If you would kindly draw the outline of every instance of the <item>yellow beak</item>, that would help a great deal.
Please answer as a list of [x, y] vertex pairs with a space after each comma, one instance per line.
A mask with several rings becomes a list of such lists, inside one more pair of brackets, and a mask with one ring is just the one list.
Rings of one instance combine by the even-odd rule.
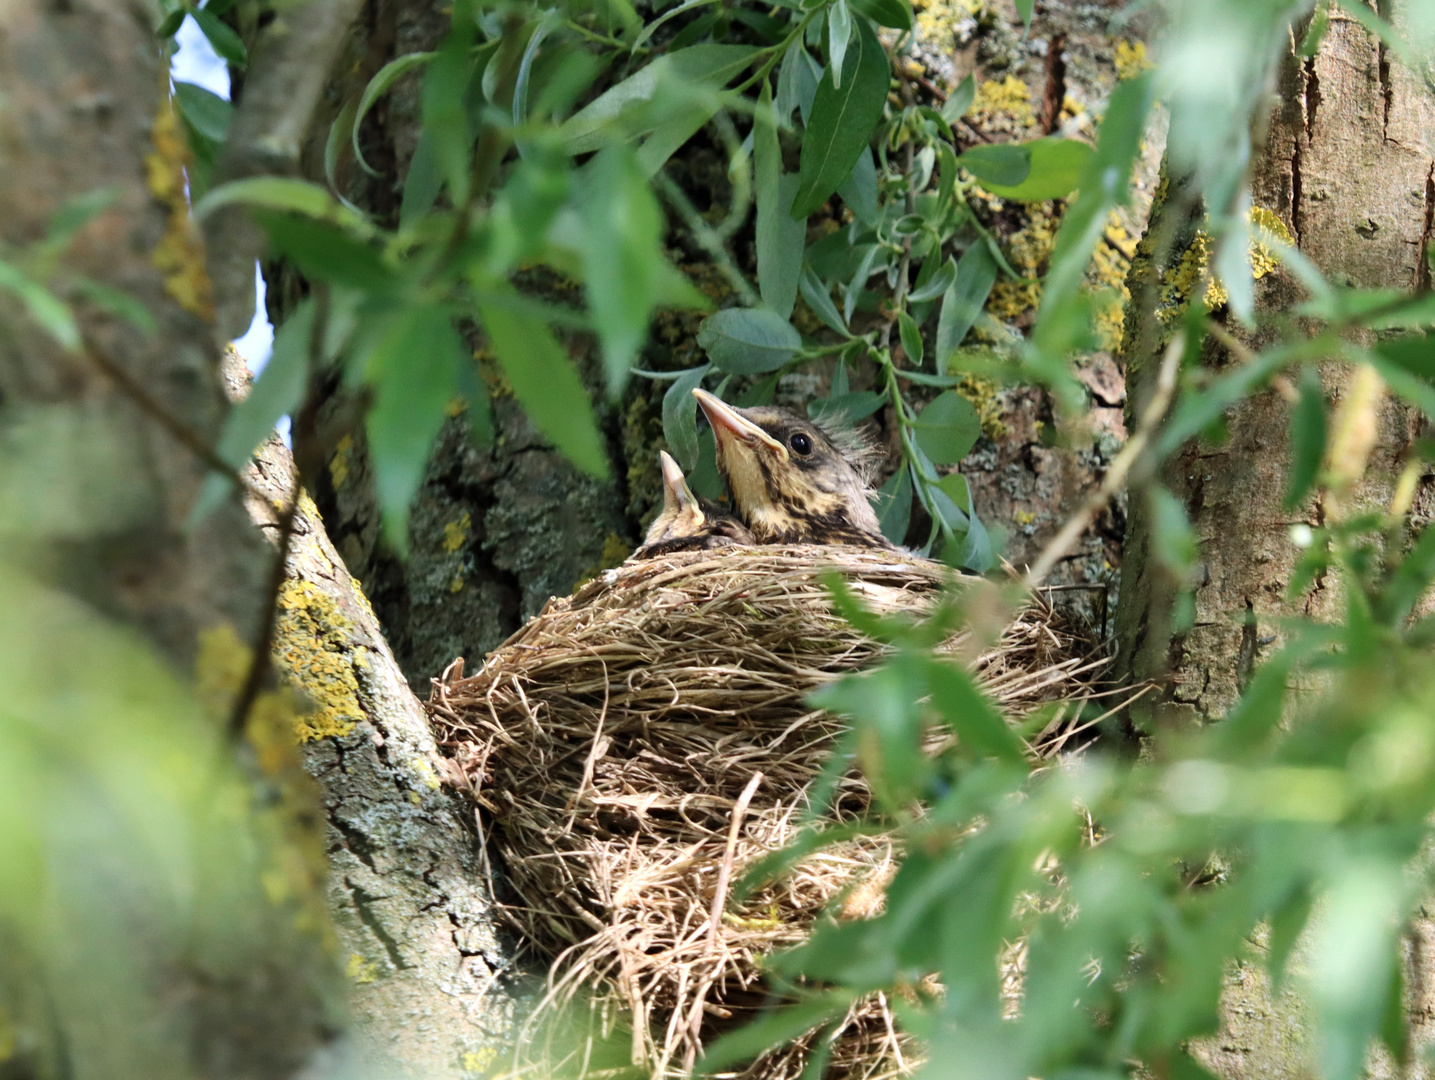
[[786, 460], [788, 455], [784, 445], [716, 396], [700, 388], [695, 388], [692, 392], [706, 415], [720, 444], [735, 438], [750, 446], [763, 445]]
[[679, 464], [665, 451], [660, 451], [660, 465], [664, 486], [665, 503], [673, 509], [683, 509], [698, 514], [700, 521], [703, 516], [698, 506], [697, 500], [687, 483]]

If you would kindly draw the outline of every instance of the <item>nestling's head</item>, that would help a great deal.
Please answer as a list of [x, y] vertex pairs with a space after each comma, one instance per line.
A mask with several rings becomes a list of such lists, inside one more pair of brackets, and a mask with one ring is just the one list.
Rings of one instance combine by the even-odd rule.
[[861, 440], [778, 407], [734, 408], [707, 392], [699, 389], [693, 390], [715, 433], [718, 469], [728, 487], [737, 510], [758, 543], [848, 543], [888, 547], [871, 504], [871, 454]]
[[709, 549], [734, 544], [752, 544], [753, 539], [749, 531], [735, 518], [692, 492], [678, 463], [663, 450], [659, 454], [664, 490], [664, 506], [649, 527], [643, 544], [635, 554], [634, 558], [648, 558], [677, 551]]
[[706, 521], [704, 511], [688, 485], [681, 469], [673, 458], [665, 451], [660, 451], [659, 455], [663, 486], [663, 507], [648, 529], [644, 543], [648, 545], [681, 536], [692, 536], [700, 532]]

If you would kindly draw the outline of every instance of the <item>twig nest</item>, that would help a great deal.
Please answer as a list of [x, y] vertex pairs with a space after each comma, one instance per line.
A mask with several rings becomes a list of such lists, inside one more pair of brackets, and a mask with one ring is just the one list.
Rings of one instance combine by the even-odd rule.
[[[530, 940], [555, 958], [546, 1005], [563, 1004], [582, 992], [628, 1010], [632, 1062], [654, 1076], [674, 1075], [692, 1064], [704, 1041], [763, 1006], [762, 956], [798, 942], [824, 909], [841, 919], [878, 913], [896, 856], [889, 837], [869, 836], [825, 849], [735, 907], [727, 894], [748, 865], [791, 840], [843, 722], [806, 704], [810, 692], [830, 679], [873, 663], [883, 649], [834, 613], [822, 576], [836, 570], [868, 607], [883, 612], [928, 610], [944, 587], [963, 584], [958, 574], [929, 560], [866, 547], [741, 547], [683, 553], [622, 566], [548, 606], [466, 678], [459, 661], [435, 684], [429, 705], [433, 722], [522, 901], [507, 912]], [[1020, 716], [1040, 702], [1089, 697], [1094, 674], [1105, 662], [1097, 643], [1039, 600], [972, 662], [979, 681], [1009, 716]], [[856, 1006], [834, 1048], [828, 1075], [867, 1075], [910, 1065], [910, 1053], [881, 999]], [[789, 1045], [752, 1066], [748, 1074], [770, 1078], [799, 1075], [812, 1039]], [[860, 775], [840, 779], [829, 814], [843, 820], [864, 812], [870, 800]]]

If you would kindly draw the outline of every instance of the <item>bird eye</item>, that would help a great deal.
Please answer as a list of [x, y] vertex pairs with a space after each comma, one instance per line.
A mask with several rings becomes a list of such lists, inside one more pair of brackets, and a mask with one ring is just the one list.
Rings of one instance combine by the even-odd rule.
[[812, 441], [808, 434], [799, 432], [792, 435], [790, 439], [790, 445], [794, 451], [804, 456], [810, 454], [813, 448]]

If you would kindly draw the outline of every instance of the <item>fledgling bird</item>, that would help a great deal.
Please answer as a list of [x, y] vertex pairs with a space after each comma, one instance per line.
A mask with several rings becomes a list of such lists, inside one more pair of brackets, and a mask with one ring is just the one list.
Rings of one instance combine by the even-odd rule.
[[664, 506], [648, 528], [644, 543], [633, 555], [636, 560], [687, 550], [703, 550], [735, 544], [750, 544], [755, 541], [747, 528], [737, 519], [691, 491], [677, 462], [666, 452], [659, 453], [664, 489]]
[[718, 469], [731, 493], [736, 508], [757, 543], [851, 544], [896, 549], [883, 535], [871, 504], [871, 453], [859, 441], [781, 407], [734, 408], [702, 389], [693, 390], [715, 433]]

